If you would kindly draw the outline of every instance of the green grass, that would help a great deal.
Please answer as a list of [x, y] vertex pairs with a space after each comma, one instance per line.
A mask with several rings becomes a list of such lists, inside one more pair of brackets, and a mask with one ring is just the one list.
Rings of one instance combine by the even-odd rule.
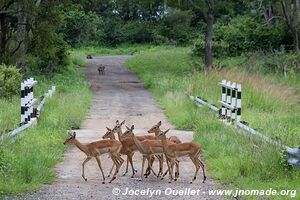
[[[17, 137], [10, 139], [4, 139], [3, 144], [0, 148], [0, 194], [12, 194], [40, 188], [41, 183], [49, 183], [53, 180], [55, 173], [53, 167], [57, 162], [61, 161], [63, 153], [66, 147], [62, 144], [67, 134], [67, 130], [73, 128], [78, 128], [90, 104], [92, 96], [84, 77], [77, 69], [71, 67], [61, 74], [57, 74], [50, 80], [45, 77], [34, 77], [39, 81], [35, 90], [35, 96], [45, 93], [53, 85], [57, 86], [57, 91], [51, 98], [47, 99], [40, 118], [36, 127], [27, 130]], [[19, 124], [19, 98], [15, 97], [12, 101], [0, 100], [1, 111], [4, 110], [8, 112], [0, 112], [0, 127], [5, 127], [6, 130], [12, 129]]]
[[[243, 108], [242, 119], [250, 123], [251, 127], [255, 128], [274, 139], [280, 140], [284, 143], [291, 146], [300, 146], [299, 127], [300, 115], [299, 94], [299, 86], [300, 78], [293, 77], [293, 81], [273, 75], [267, 75], [248, 73], [240, 67], [239, 70], [233, 68], [207, 73], [195, 71], [193, 58], [189, 56], [190, 52], [188, 48], [157, 48], [152, 51], [146, 51], [138, 54], [133, 58], [127, 61], [127, 65], [141, 78], [152, 92], [170, 120], [178, 129], [189, 129], [195, 131], [195, 140], [201, 144], [203, 149], [203, 157], [207, 165], [210, 175], [224, 184], [224, 188], [231, 189], [239, 188], [248, 189], [300, 189], [300, 180], [299, 171], [291, 170], [286, 166], [280, 148], [263, 143], [259, 138], [246, 136], [238, 132], [235, 128], [225, 125], [217, 119], [214, 113], [206, 108], [197, 108], [189, 98], [189, 95], [200, 96], [205, 98], [210, 102], [218, 105], [217, 101], [221, 98], [221, 88], [217, 83], [223, 79], [232, 80], [242, 83], [243, 87]], [[269, 197], [273, 199], [284, 199], [284, 197]], [[247, 197], [252, 200], [258, 197]]]
[[71, 50], [70, 54], [74, 64], [80, 66], [86, 66], [86, 64], [85, 59], [87, 55], [97, 56], [102, 55], [132, 55], [141, 51], [150, 49], [155, 47], [152, 45], [120, 45], [122, 46], [114, 47], [96, 47], [92, 46], [76, 48]]

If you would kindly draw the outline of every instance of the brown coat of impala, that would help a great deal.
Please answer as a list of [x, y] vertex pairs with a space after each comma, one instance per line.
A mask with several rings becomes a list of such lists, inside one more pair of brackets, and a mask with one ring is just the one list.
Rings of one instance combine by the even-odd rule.
[[137, 137], [133, 134], [134, 126], [133, 124], [129, 129], [126, 125], [127, 131], [122, 135], [132, 138], [137, 148], [142, 155], [143, 157], [142, 164], [141, 177], [140, 182], [143, 178], [143, 175], [144, 167], [146, 159], [148, 160], [148, 168], [152, 171], [151, 161], [153, 156], [155, 155], [159, 155], [163, 154], [163, 149], [161, 141], [154, 139], [156, 140], [149, 140], [139, 141]]
[[[157, 138], [162, 131], [161, 132], [160, 127], [162, 123], [160, 120], [159, 122], [152, 127], [150, 127], [152, 128], [148, 130], [148, 133], [154, 133], [156, 137]], [[180, 139], [176, 136], [169, 136], [171, 137], [167, 138], [168, 141], [173, 143], [178, 144], [182, 143]]]
[[[164, 153], [168, 161], [167, 163], [168, 165], [168, 169], [170, 177], [170, 181], [174, 178], [172, 177], [174, 164], [178, 163], [177, 158], [179, 157], [188, 156], [191, 160], [195, 166], [196, 170], [193, 178], [190, 183], [191, 183], [195, 180], [197, 175], [200, 168], [201, 166], [203, 173], [203, 183], [205, 182], [206, 178], [204, 166], [203, 162], [200, 159], [200, 155], [201, 149], [200, 145], [193, 142], [189, 142], [177, 144], [171, 144], [167, 142], [166, 133], [170, 130], [166, 130], [168, 131], [163, 132], [162, 131], [158, 137], [161, 138], [162, 142], [163, 148]], [[176, 176], [179, 176], [179, 168], [178, 168], [176, 173]]]
[[[125, 122], [125, 120], [120, 123], [119, 122], [117, 119], [116, 124], [113, 130], [108, 129], [107, 133], [103, 136], [103, 139], [109, 138], [111, 139], [115, 139], [115, 137], [114, 133], [116, 132], [118, 135], [119, 140], [122, 144], [122, 148], [120, 152], [121, 154], [126, 155], [127, 155], [127, 159], [126, 170], [124, 174], [122, 175], [124, 176], [127, 174], [128, 170], [128, 163], [130, 163], [132, 168], [132, 176], [133, 178], [136, 172], [136, 171], [133, 166], [133, 160], [132, 158], [136, 150], [137, 151], [138, 150], [132, 138], [130, 137], [124, 137], [122, 131], [122, 126]], [[157, 138], [156, 137], [151, 135], [148, 135], [144, 136], [137, 136], [138, 140], [141, 141], [152, 139], [152, 140]], [[160, 162], [160, 170], [158, 175], [162, 174], [163, 170], [162, 168], [163, 162], [162, 158], [159, 158]], [[148, 173], [145, 174], [147, 177], [150, 173], [150, 169], [148, 169]], [[114, 166], [113, 166], [110, 171], [110, 175], [112, 171]]]
[[84, 167], [87, 162], [92, 158], [94, 157], [95, 158], [97, 162], [103, 177], [103, 185], [105, 182], [105, 178], [99, 156], [107, 153], [109, 154], [114, 164], [117, 166], [114, 174], [112, 178], [109, 183], [110, 183], [115, 179], [119, 169], [124, 161], [121, 157], [119, 153], [122, 147], [122, 143], [116, 140], [103, 140], [92, 142], [87, 144], [83, 144], [76, 139], [76, 134], [74, 131], [72, 135], [71, 133], [68, 138], [65, 140], [64, 144], [73, 144], [78, 148], [84, 153], [85, 153], [87, 157], [82, 164], [82, 176], [85, 181], [87, 181], [87, 179], [85, 176], [84, 171]]

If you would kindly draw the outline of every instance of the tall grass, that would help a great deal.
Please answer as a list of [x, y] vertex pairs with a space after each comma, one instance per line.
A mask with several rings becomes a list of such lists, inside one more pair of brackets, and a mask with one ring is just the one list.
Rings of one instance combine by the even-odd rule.
[[[81, 122], [85, 115], [91, 101], [91, 93], [85, 80], [83, 75], [76, 69], [71, 67], [61, 74], [56, 75], [50, 80], [45, 77], [35, 77], [38, 81], [35, 93], [36, 96], [45, 92], [53, 85], [57, 86], [57, 91], [51, 98], [47, 99], [44, 109], [36, 127], [27, 130], [17, 137], [3, 141], [0, 150], [0, 194], [7, 194], [16, 193], [39, 188], [42, 183], [49, 183], [53, 180], [55, 173], [52, 166], [61, 160], [65, 148], [62, 143], [67, 134], [66, 130], [79, 127]], [[7, 110], [7, 112], [0, 113], [1, 118], [0, 127], [4, 126], [10, 129], [17, 125], [19, 121], [19, 98], [15, 97], [10, 103], [5, 100], [0, 100], [1, 110]], [[13, 112], [9, 111], [11, 107]]]
[[[140, 77], [154, 94], [157, 100], [164, 109], [167, 116], [179, 129], [190, 129], [195, 131], [195, 140], [203, 145], [203, 156], [212, 177], [219, 180], [231, 189], [239, 188], [248, 189], [300, 189], [300, 177], [298, 171], [287, 168], [282, 157], [281, 150], [276, 147], [264, 143], [259, 138], [251, 137], [238, 133], [236, 129], [229, 127], [218, 121], [214, 113], [205, 108], [197, 109], [188, 97], [189, 95], [200, 96], [217, 105], [221, 95], [221, 88], [217, 83], [224, 79], [236, 81], [243, 84], [242, 118], [251, 124], [250, 126], [273, 138], [291, 146], [298, 146], [300, 142], [299, 131], [300, 111], [298, 86], [283, 78], [250, 73], [245, 71], [232, 68], [228, 70], [214, 71], [209, 73], [199, 72], [193, 69], [192, 59], [189, 55], [189, 48], [161, 49], [157, 48], [156, 51], [140, 53], [133, 58], [127, 61], [128, 66]], [[300, 83], [299, 76], [294, 82]], [[281, 199], [286, 198], [282, 196], [274, 198]], [[255, 199], [259, 197], [248, 197]]]

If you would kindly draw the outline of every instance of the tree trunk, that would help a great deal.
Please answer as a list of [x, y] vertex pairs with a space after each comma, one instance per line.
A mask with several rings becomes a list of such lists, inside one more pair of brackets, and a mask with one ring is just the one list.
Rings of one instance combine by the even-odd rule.
[[272, 4], [270, 4], [266, 9], [265, 7], [264, 14], [263, 12], [264, 16], [267, 26], [271, 27], [274, 23], [275, 22], [274, 15], [274, 10]]
[[[0, 35], [1, 39], [0, 37], [0, 59], [1, 57], [2, 59], [5, 53], [6, 45], [7, 26], [6, 23], [6, 15], [7, 14], [3, 13], [1, 14], [0, 15], [0, 29], [1, 27]], [[2, 62], [4, 61], [1, 59], [1, 63]]]
[[212, 42], [213, 26], [214, 18], [213, 14], [209, 13], [208, 15], [207, 13], [206, 22], [207, 24], [205, 36], [205, 66], [208, 71], [212, 70], [213, 66], [212, 49]]
[[27, 21], [26, 16], [24, 10], [24, 6], [21, 2], [19, 5], [18, 3], [18, 22], [16, 38], [16, 46], [17, 58], [16, 63], [17, 67], [21, 69], [21, 71], [26, 72], [26, 67], [25, 58], [26, 48], [25, 41], [27, 33], [26, 29], [26, 25]]
[[296, 29], [292, 31], [293, 35], [293, 46], [294, 52], [299, 53], [299, 34], [297, 29], [295, 28]]

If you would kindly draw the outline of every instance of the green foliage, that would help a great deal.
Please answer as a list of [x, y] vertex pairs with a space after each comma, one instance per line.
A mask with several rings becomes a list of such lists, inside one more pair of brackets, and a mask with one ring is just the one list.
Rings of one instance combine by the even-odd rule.
[[120, 31], [124, 23], [121, 18], [117, 15], [116, 14], [112, 14], [104, 18], [104, 40], [106, 45], [111, 46], [115, 46], [120, 44], [121, 42], [121, 35], [122, 35], [121, 31]]
[[[70, 67], [60, 74], [55, 76], [50, 80], [44, 76], [34, 77], [40, 82], [36, 85], [35, 92], [36, 97], [46, 92], [52, 85], [56, 85], [57, 91], [51, 98], [47, 99], [43, 112], [36, 127], [27, 130], [20, 136], [2, 141], [0, 151], [0, 199], [2, 194], [13, 194], [35, 189], [38, 189], [42, 184], [49, 183], [55, 178], [55, 173], [53, 167], [57, 162], [61, 161], [65, 147], [62, 143], [67, 134], [67, 130], [74, 128], [78, 128], [85, 116], [91, 101], [92, 96], [87, 83], [86, 83], [83, 75], [75, 67]], [[14, 99], [14, 101], [8, 102], [4, 100], [0, 99], [0, 127], [7, 127], [6, 129], [14, 128], [19, 120], [19, 98]], [[11, 112], [10, 109], [18, 111], [17, 113]]]
[[64, 40], [63, 35], [58, 33], [58, 28], [62, 25], [63, 21], [62, 10], [59, 3], [54, 4], [49, 1], [44, 1], [40, 6], [36, 17], [39, 19], [33, 25], [34, 27], [32, 32], [33, 36], [30, 43], [30, 49], [27, 55], [29, 59], [27, 64], [31, 71], [40, 73], [48, 75], [53, 75], [53, 73], [61, 71], [63, 68], [69, 64], [68, 54], [67, 53], [68, 45]]
[[94, 12], [89, 11], [91, 12], [85, 13], [82, 7], [78, 6], [73, 6], [64, 12], [65, 26], [62, 31], [64, 33], [69, 44], [73, 46], [88, 45], [100, 45], [105, 43], [104, 38], [104, 23], [101, 17]]
[[161, 23], [157, 29], [157, 34], [156, 38], [167, 38], [170, 43], [172, 43], [176, 42], [176, 43], [181, 45], [186, 44], [190, 42], [194, 35], [194, 31], [191, 25], [192, 18], [194, 17], [193, 13], [190, 11], [186, 11], [176, 10], [170, 9], [169, 11], [168, 9], [168, 14], [162, 18]]
[[[194, 130], [195, 140], [201, 144], [203, 151], [202, 155], [211, 176], [225, 184], [227, 188], [256, 189], [267, 189], [271, 188], [282, 189], [296, 189], [300, 187], [299, 173], [296, 169], [289, 170], [282, 157], [281, 149], [262, 142], [260, 138], [246, 136], [237, 132], [234, 128], [226, 126], [218, 120], [216, 115], [206, 107], [197, 108], [189, 98], [189, 95], [199, 95], [218, 106], [217, 100], [220, 100], [220, 87], [217, 83], [223, 79], [234, 80], [243, 84], [243, 109], [242, 118], [251, 124], [249, 125], [272, 138], [291, 146], [298, 146], [300, 141], [297, 135], [299, 131], [300, 109], [299, 103], [300, 81], [299, 76], [293, 77], [293, 74], [288, 74], [288, 80], [280, 76], [263, 76], [257, 72], [254, 74], [245, 70], [245, 59], [239, 57], [229, 59], [225, 62], [232, 68], [229, 70], [213, 71], [208, 74], [197, 71], [190, 64], [189, 50], [185, 48], [172, 48], [158, 48], [140, 53], [126, 62], [129, 66], [145, 83], [154, 94], [170, 121], [178, 128]], [[248, 199], [254, 199], [257, 197], [244, 197]], [[283, 199], [281, 195], [274, 199]]]
[[153, 31], [154, 27], [152, 23], [151, 22], [137, 21], [129, 21], [125, 24], [124, 24], [120, 30], [120, 31], [122, 34], [120, 39], [122, 43], [129, 43], [133, 44], [138, 43], [151, 43], [153, 40]]
[[6, 98], [10, 99], [15, 95], [19, 94], [20, 90], [20, 85], [22, 78], [22, 76], [18, 69], [14, 66], [9, 65], [9, 66], [3, 64], [1, 65], [0, 66], [0, 94], [1, 94], [0, 98]]
[[246, 52], [260, 50], [268, 51], [272, 49], [278, 49], [284, 44], [289, 47], [291, 38], [288, 37], [285, 30], [285, 26], [281, 23], [277, 23], [272, 28], [265, 25], [260, 21], [250, 16], [237, 16], [239, 17], [232, 18], [228, 24], [223, 24], [219, 23], [215, 24], [214, 35], [213, 41], [215, 54], [217, 56], [226, 56], [239, 55], [243, 52]]

